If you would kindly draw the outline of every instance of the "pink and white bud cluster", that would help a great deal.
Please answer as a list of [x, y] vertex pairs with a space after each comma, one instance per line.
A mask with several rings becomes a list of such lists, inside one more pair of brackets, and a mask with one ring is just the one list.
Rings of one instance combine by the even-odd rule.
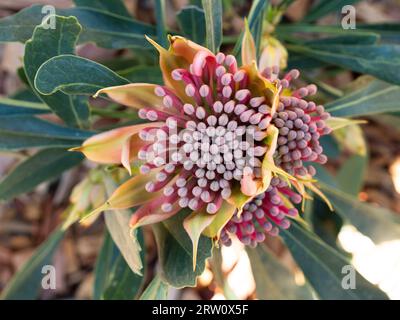
[[258, 195], [244, 206], [243, 211], [240, 216], [236, 213], [224, 228], [221, 233], [220, 240], [223, 245], [229, 246], [231, 243], [230, 235], [234, 233], [242, 243], [254, 247], [260, 242], [264, 242], [266, 234], [274, 236], [279, 235], [279, 227], [285, 229], [290, 228], [290, 221], [287, 217], [293, 217], [298, 214], [298, 210], [294, 207], [288, 208], [283, 200], [283, 196], [290, 200], [294, 204], [300, 203], [302, 199], [300, 195], [291, 190], [286, 182], [275, 176], [265, 193]]
[[[170, 211], [174, 202], [178, 201], [180, 206], [196, 210], [206, 207], [206, 211], [211, 214], [216, 213], [221, 206], [223, 201], [231, 196], [232, 184], [240, 181], [244, 174], [250, 174], [257, 178], [261, 177], [261, 164], [268, 147], [261, 142], [267, 135], [266, 131], [271, 121], [271, 108], [264, 97], [253, 97], [247, 86], [249, 78], [245, 71], [238, 69], [235, 57], [219, 53], [215, 56], [195, 58], [189, 69], [174, 69], [171, 74], [173, 81], [183, 82], [186, 96], [194, 101], [194, 104], [185, 103], [166, 87], [160, 86], [156, 88], [155, 94], [163, 99], [163, 108], [159, 110], [149, 109], [140, 109], [139, 117], [152, 121], [166, 121], [162, 128], [147, 128], [140, 133], [140, 138], [149, 143], [139, 151], [139, 159], [146, 162], [141, 168], [141, 173], [146, 173], [155, 168], [161, 168], [155, 180], [146, 184], [146, 191], [154, 192], [162, 189], [168, 200], [161, 207], [166, 212]], [[175, 177], [175, 182], [170, 184]]]
[[[324, 107], [302, 99], [307, 96], [315, 94], [317, 89], [315, 85], [308, 85], [292, 92], [290, 96], [281, 96], [276, 112], [273, 116], [271, 121], [279, 130], [277, 149], [274, 155], [274, 163], [288, 173], [297, 177], [314, 176], [316, 172], [311, 163], [325, 163], [327, 159], [319, 142], [320, 136], [330, 134], [331, 130], [324, 121], [330, 117], [329, 113], [325, 112]], [[289, 217], [298, 215], [298, 210], [288, 203], [297, 204], [302, 201], [302, 197], [289, 188], [287, 183], [278, 177], [274, 177], [265, 193], [259, 195], [246, 205], [240, 217], [237, 212], [221, 232], [221, 243], [225, 245], [231, 245], [230, 235], [235, 234], [240, 241], [246, 245], [254, 246], [265, 240], [265, 234], [276, 236], [279, 232], [279, 228], [287, 229], [290, 225]], [[289, 88], [291, 81], [299, 76], [299, 71], [291, 70], [279, 81], [283, 88]], [[263, 75], [270, 80], [276, 80], [279, 69], [275, 67], [263, 70]], [[282, 197], [286, 198], [284, 202]]]

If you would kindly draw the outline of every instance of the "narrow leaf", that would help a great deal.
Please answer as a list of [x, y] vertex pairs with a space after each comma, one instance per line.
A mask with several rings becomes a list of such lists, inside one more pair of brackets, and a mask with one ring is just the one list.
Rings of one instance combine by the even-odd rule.
[[217, 53], [222, 42], [222, 0], [202, 0], [202, 3], [205, 14], [206, 28], [206, 42], [207, 46], [212, 52]]
[[395, 43], [400, 44], [400, 24], [398, 23], [379, 23], [375, 24], [357, 24], [357, 29], [359, 29], [377, 33], [380, 35], [381, 41], [383, 43]]
[[344, 289], [342, 283], [344, 275], [342, 272], [344, 266], [350, 265], [350, 262], [335, 250], [324, 243], [315, 235], [297, 223], [293, 222], [291, 227], [287, 230], [281, 230], [281, 235], [296, 261], [303, 271], [306, 278], [321, 299], [341, 299], [346, 300], [379, 299], [388, 299], [385, 293], [381, 291], [362, 277], [358, 272], [354, 270], [356, 287], [355, 289]]
[[77, 7], [84, 7], [97, 9], [102, 11], [103, 12], [113, 13], [121, 16], [131, 18], [131, 16], [128, 11], [124, 4], [123, 0], [74, 0], [74, 4], [75, 3]]
[[327, 104], [326, 103], [326, 108], [333, 116], [342, 117], [352, 117], [375, 114], [396, 111], [400, 111], [400, 87], [398, 86], [389, 84], [379, 80], [374, 80], [366, 86], [341, 98]]
[[[379, 32], [379, 29], [384, 29], [385, 24], [380, 27], [373, 28], [374, 25], [367, 24], [363, 29], [357, 23], [357, 29], [344, 30], [340, 25], [325, 25], [307, 24], [297, 23], [295, 24], [281, 24], [277, 26], [277, 33], [282, 37], [287, 38], [288, 34], [292, 36], [290, 39], [294, 42], [298, 43], [301, 39], [295, 36], [303, 33], [319, 34], [320, 39], [322, 34], [325, 37], [321, 39], [305, 40], [308, 42], [315, 43], [327, 41], [332, 44], [348, 44], [367, 43], [371, 44], [372, 39], [374, 39], [373, 43], [382, 38], [382, 33]], [[390, 29], [391, 25], [389, 23], [386, 29]], [[369, 25], [372, 29], [367, 29]], [[326, 38], [327, 35], [331, 38]], [[352, 39], [355, 42], [351, 42]]]
[[[115, 244], [108, 232], [107, 231], [102, 248], [96, 264], [95, 273], [95, 277], [94, 298], [108, 300], [130, 300], [136, 298], [143, 284], [144, 277], [133, 273], [131, 269]], [[143, 245], [143, 236], [140, 231], [139, 242]], [[142, 252], [142, 259], [144, 259], [144, 252]]]
[[390, 45], [386, 44], [380, 45], [341, 45], [311, 45], [305, 46], [293, 45], [287, 46], [290, 50], [313, 57], [327, 63], [340, 66], [357, 72], [370, 74], [385, 81], [400, 85], [400, 75], [397, 71], [400, 66], [400, 45]]
[[[142, 275], [143, 263], [143, 256], [141, 256], [142, 247], [140, 241], [137, 236], [142, 237], [138, 228], [133, 233], [129, 226], [129, 222], [132, 212], [128, 210], [113, 212], [105, 212], [105, 220], [107, 228], [115, 244], [116, 244], [125, 260], [133, 272], [139, 275]], [[109, 195], [115, 188], [115, 183], [109, 178], [105, 180], [107, 192]]]
[[[261, 42], [262, 28], [263, 19], [265, 11], [270, 1], [268, 0], [253, 0], [248, 17], [247, 18], [250, 30], [253, 36], [256, 48], [256, 52], [258, 52], [260, 47]], [[242, 40], [244, 32], [242, 32], [233, 50], [233, 54], [237, 57], [241, 50]]]
[[155, 12], [157, 24], [156, 23], [157, 35], [158, 42], [162, 47], [166, 48], [167, 46], [166, 28], [165, 15], [166, 14], [165, 9], [165, 0], [155, 0]]
[[250, 31], [249, 26], [247, 20], [245, 20], [245, 31], [242, 42], [242, 50], [241, 54], [242, 58], [242, 64], [247, 65], [249, 65], [253, 63], [253, 62], [257, 63], [257, 58], [256, 49], [253, 37]]
[[202, 236], [199, 241], [198, 248], [198, 254], [195, 271], [193, 271], [193, 264], [192, 246], [191, 241], [183, 228], [183, 220], [190, 213], [186, 210], [183, 210], [173, 217], [161, 223], [153, 225], [154, 230], [157, 243], [161, 277], [165, 282], [174, 287], [179, 288], [190, 286], [195, 286], [197, 277], [204, 271], [206, 259], [211, 256], [212, 243], [211, 239]]
[[348, 34], [311, 40], [306, 41], [305, 44], [310, 45], [346, 45], [344, 44], [372, 45], [379, 43], [380, 38], [379, 34], [371, 32], [362, 32], [364, 33]]
[[102, 247], [97, 258], [94, 272], [95, 280], [94, 278], [93, 295], [93, 299], [98, 300], [102, 298], [103, 293], [109, 282], [109, 278], [108, 275], [110, 274], [114, 264], [119, 255], [118, 249], [114, 243], [108, 231], [106, 231], [103, 242]]
[[69, 148], [81, 144], [83, 140], [89, 138], [92, 134], [91, 132], [69, 128], [51, 123], [43, 120], [28, 116], [20, 116], [15, 119], [15, 121], [9, 121], [9, 119], [0, 117], [0, 150], [19, 150], [34, 147], [52, 147]]
[[212, 222], [215, 219], [216, 215], [212, 215], [207, 212], [198, 212], [196, 211], [191, 214], [184, 220], [183, 225], [192, 242], [193, 252], [192, 250], [193, 260], [193, 271], [196, 267], [197, 253], [198, 247], [198, 242], [202, 233]]
[[332, 203], [336, 211], [342, 218], [347, 220], [361, 232], [371, 238], [374, 242], [378, 243], [396, 239], [400, 239], [400, 225], [395, 220], [396, 214], [388, 209], [359, 201], [358, 199], [339, 190], [328, 186], [324, 184], [320, 184], [322, 189]]
[[[152, 172], [146, 175], [138, 175], [132, 178], [131, 178], [121, 185], [115, 190], [104, 204], [86, 215], [82, 217], [82, 221], [92, 216], [100, 213], [107, 210], [120, 210], [132, 208], [141, 205], [158, 197], [162, 196], [162, 190], [157, 192], [146, 192], [145, 186], [149, 181], [153, 181], [157, 172]], [[129, 226], [129, 220], [127, 225]]]
[[57, 178], [65, 171], [79, 164], [83, 159], [82, 155], [75, 153], [71, 153], [62, 149], [47, 149], [40, 151], [17, 166], [0, 182], [0, 199], [4, 200], [8, 200], [22, 193], [29, 192], [42, 182]]
[[12, 99], [7, 99], [3, 98], [5, 99], [0, 99], [0, 117], [22, 116], [42, 114], [49, 113], [50, 111], [46, 105], [41, 103], [32, 102]]
[[43, 266], [51, 264], [51, 260], [63, 237], [65, 232], [66, 231], [61, 228], [55, 230], [49, 238], [35, 251], [33, 255], [16, 273], [3, 291], [0, 297], [3, 300], [32, 300], [37, 299], [41, 288], [42, 288], [42, 280], [44, 275], [42, 271]]
[[177, 21], [184, 35], [189, 39], [201, 45], [205, 45], [206, 39], [206, 26], [205, 15], [204, 10], [194, 5], [190, 5], [185, 7], [177, 13]]
[[[76, 17], [83, 28], [79, 43], [93, 42], [102, 47], [115, 49], [134, 48], [150, 48], [150, 46], [144, 37], [145, 34], [150, 36], [155, 37], [156, 31], [153, 26], [137, 21], [131, 18], [125, 17], [94, 8], [82, 7], [74, 7], [66, 9], [57, 9], [56, 14], [62, 16], [72, 16]], [[14, 15], [0, 19], [0, 42], [24, 42], [31, 38], [34, 28], [41, 23], [49, 12], [42, 12], [43, 5], [35, 5], [20, 11]]]
[[162, 74], [159, 66], [149, 66], [139, 65], [129, 68], [118, 71], [118, 74], [132, 83], [144, 83], [163, 84]]
[[313, 294], [311, 289], [307, 285], [300, 286], [295, 283], [294, 274], [274, 256], [274, 253], [269, 250], [265, 245], [259, 245], [255, 248], [250, 248], [246, 250], [250, 260], [252, 269], [256, 284], [257, 299], [276, 300], [286, 300], [290, 299], [297, 300], [313, 299]]
[[320, 0], [317, 4], [312, 7], [303, 20], [304, 21], [309, 22], [314, 21], [332, 12], [338, 14], [336, 15], [340, 15], [341, 13], [342, 8], [346, 5], [350, 5], [355, 3], [359, 1], [360, 0], [334, 0], [336, 1], [328, 0]]
[[362, 156], [362, 155], [355, 154], [345, 161], [340, 168], [337, 174], [337, 180], [341, 190], [356, 197], [361, 190], [367, 167], [368, 163], [368, 156], [366, 155]]

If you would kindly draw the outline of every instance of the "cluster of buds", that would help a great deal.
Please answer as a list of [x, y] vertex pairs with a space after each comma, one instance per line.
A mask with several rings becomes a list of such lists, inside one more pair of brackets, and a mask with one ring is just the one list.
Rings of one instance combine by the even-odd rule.
[[288, 218], [298, 216], [298, 210], [294, 207], [288, 207], [282, 197], [288, 197], [293, 204], [298, 204], [302, 201], [302, 197], [288, 186], [287, 182], [275, 176], [271, 181], [271, 183], [266, 192], [258, 195], [245, 205], [241, 214], [236, 213], [222, 230], [220, 239], [222, 244], [226, 246], [230, 246], [232, 242], [229, 234], [235, 234], [240, 241], [244, 244], [254, 247], [260, 242], [264, 242], [266, 234], [273, 236], [277, 236], [280, 228], [286, 229], [290, 227], [290, 221]]
[[[330, 133], [331, 129], [327, 127], [325, 122], [329, 117], [329, 113], [325, 112], [322, 105], [317, 105], [313, 102], [308, 102], [295, 96], [283, 98], [273, 119], [272, 123], [279, 129], [278, 148], [279, 157], [277, 159], [276, 164], [281, 166], [287, 172], [292, 175], [305, 176], [308, 174], [312, 176], [315, 175], [315, 168], [311, 165], [305, 167], [304, 162], [309, 163], [315, 162], [323, 164], [327, 162], [327, 157], [322, 154], [323, 150], [319, 142], [320, 137]], [[299, 96], [310, 95], [316, 91], [316, 87], [312, 85], [301, 89], [296, 92]]]
[[[289, 91], [290, 95], [281, 95], [276, 112], [272, 117], [271, 123], [280, 130], [277, 141], [278, 146], [274, 154], [274, 162], [286, 172], [295, 177], [312, 177], [317, 172], [311, 163], [323, 164], [328, 160], [319, 142], [320, 137], [331, 132], [325, 121], [330, 117], [322, 105], [317, 105], [312, 101], [308, 101], [303, 98], [316, 94], [317, 89], [315, 85], [309, 85], [293, 91]], [[290, 220], [286, 218], [298, 216], [298, 211], [293, 205], [299, 204], [302, 200], [302, 196], [291, 189], [286, 180], [275, 176], [271, 181], [270, 185], [264, 193], [258, 195], [245, 205], [242, 212], [237, 211], [221, 233], [221, 243], [227, 246], [231, 244], [230, 234], [235, 234], [244, 245], [256, 246], [258, 242], [263, 242], [266, 234], [273, 236], [279, 235], [279, 228], [287, 229], [290, 225]], [[290, 89], [291, 81], [299, 77], [299, 70], [291, 70], [279, 81], [283, 89]], [[262, 74], [271, 81], [278, 78], [279, 70], [278, 66], [266, 68]]]

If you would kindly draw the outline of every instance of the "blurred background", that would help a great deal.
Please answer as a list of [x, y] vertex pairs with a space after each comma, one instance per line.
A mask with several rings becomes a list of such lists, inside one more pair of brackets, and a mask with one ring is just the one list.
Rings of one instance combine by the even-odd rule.
[[[84, 176], [85, 170], [84, 166], [65, 173], [59, 180], [40, 185], [35, 191], [24, 195], [6, 203], [0, 203], [0, 292], [14, 274], [58, 224], [60, 215], [68, 205], [71, 190]], [[360, 200], [378, 204], [391, 209], [400, 215], [400, 123], [389, 126], [375, 116], [363, 126], [365, 136], [369, 150], [370, 158], [363, 188], [359, 195]], [[76, 225], [72, 227], [56, 253], [53, 263], [57, 271], [57, 288], [42, 293], [42, 299], [90, 299], [92, 294], [94, 265], [103, 240], [104, 223], [98, 221], [88, 228]], [[352, 255], [353, 262], [361, 274], [373, 283], [377, 284], [393, 299], [400, 299], [400, 240], [382, 243], [378, 246], [351, 227], [345, 225], [340, 231], [339, 240], [343, 249]], [[218, 275], [214, 275], [209, 267], [200, 278], [197, 287], [180, 290], [171, 290], [169, 294], [171, 299], [221, 299], [230, 298], [249, 299], [256, 298], [255, 285], [247, 255], [239, 243], [234, 243], [232, 247], [222, 249], [223, 273], [227, 277], [226, 288], [221, 289], [217, 284]], [[0, 96], [12, 96], [17, 94], [22, 85], [17, 74], [18, 69], [22, 66], [23, 44], [0, 44]], [[400, 0], [375, 1], [369, 0], [356, 3], [357, 22], [375, 23], [400, 21]], [[31, 0], [0, 0], [0, 17], [5, 17], [33, 4], [50, 4], [60, 8], [72, 6], [72, 1], [66, 0], [37, 1]], [[229, 18], [225, 20], [224, 29], [225, 34], [237, 34], [242, 30], [243, 24], [240, 14], [246, 14], [251, 1], [236, 1], [239, 9], [229, 13]], [[153, 2], [144, 0], [126, 0], [126, 6], [137, 19], [148, 22], [154, 22]], [[78, 54], [97, 61], [106, 61], [129, 53], [119, 51], [102, 49], [89, 44], [79, 47]], [[280, 258], [283, 263], [296, 272], [296, 282], [300, 285], [304, 283], [304, 278], [295, 265], [290, 255], [278, 238], [267, 238], [267, 244]], [[289, 8], [284, 17], [290, 21], [298, 21], [303, 17], [312, 4], [313, 0], [297, 0]], [[145, 231], [147, 260], [150, 266], [154, 266], [156, 261], [156, 250], [150, 229]], [[0, 178], [18, 161], [15, 154], [0, 153]], [[168, 25], [173, 27], [176, 22], [173, 13], [185, 4], [187, 0], [167, 0]], [[349, 71], [333, 76], [330, 80], [331, 85], [338, 87], [355, 79], [356, 75]], [[337, 24], [339, 14], [333, 14], [320, 20], [318, 24]], [[333, 170], [337, 159], [327, 165]], [[27, 154], [19, 153], [18, 158], [24, 158]], [[150, 267], [149, 278], [153, 272]]]

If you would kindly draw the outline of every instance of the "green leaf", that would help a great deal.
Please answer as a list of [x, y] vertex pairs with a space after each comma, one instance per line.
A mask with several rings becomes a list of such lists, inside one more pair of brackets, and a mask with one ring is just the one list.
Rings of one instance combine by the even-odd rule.
[[17, 69], [17, 73], [18, 77], [25, 86], [29, 87], [29, 82], [26, 75], [24, 67], [22, 66]]
[[2, 98], [0, 101], [0, 117], [23, 116], [35, 115], [40, 114], [45, 114], [50, 112], [47, 106], [41, 103], [32, 102], [12, 99]]
[[[258, 52], [261, 44], [262, 27], [263, 19], [265, 11], [269, 4], [270, 0], [253, 0], [248, 17], [247, 18], [250, 30], [253, 36], [255, 43], [256, 48], [256, 52]], [[243, 31], [238, 39], [234, 49], [233, 50], [233, 54], [236, 56], [240, 56], [241, 46], [244, 33]]]
[[297, 263], [302, 270], [306, 278], [321, 299], [347, 300], [378, 299], [388, 299], [385, 293], [381, 291], [362, 277], [359, 273], [354, 270], [356, 289], [343, 289], [342, 284], [343, 278], [349, 273], [342, 273], [343, 267], [351, 264], [350, 262], [335, 250], [324, 243], [315, 235], [294, 221], [288, 230], [281, 230], [281, 235]]
[[332, 212], [325, 202], [319, 198], [315, 197], [313, 200], [306, 203], [308, 207], [308, 212], [305, 212], [305, 217], [307, 213], [307, 221], [310, 225], [312, 227], [312, 231], [322, 240], [333, 248], [341, 253], [346, 256], [349, 255], [338, 244], [338, 236], [340, 232], [343, 225], [343, 221], [342, 217], [334, 212]]
[[[343, 220], [341, 216], [337, 214], [337, 212], [331, 210], [323, 200], [318, 197], [314, 197], [313, 201], [307, 201], [304, 216], [306, 220], [312, 228], [313, 232], [317, 235], [326, 243], [335, 249], [339, 251], [344, 255], [348, 255], [338, 244], [338, 235], [343, 225]], [[316, 167], [317, 174], [315, 177], [318, 181], [327, 184], [333, 188], [338, 188], [338, 181], [321, 165], [316, 164], [315, 169]]]
[[[339, 35], [331, 37], [306, 41], [299, 40], [299, 36], [297, 34], [297, 31], [302, 31], [302, 27], [306, 28], [305, 31], [314, 31], [318, 33], [316, 29], [307, 30], [309, 26], [298, 26], [298, 28], [292, 28], [294, 25], [285, 25], [282, 29], [286, 32], [292, 32], [297, 35], [291, 34], [290, 36], [284, 34], [279, 37], [289, 41], [307, 46], [309, 44], [325, 44], [329, 45], [342, 44], [375, 44], [379, 39], [379, 35], [375, 33], [365, 32], [345, 33], [345, 35]], [[290, 58], [288, 62], [288, 69], [296, 68], [299, 69], [312, 69], [325, 67], [329, 65], [329, 63], [315, 59], [315, 57], [298, 53], [289, 49]], [[338, 32], [344, 32], [343, 29], [339, 29]], [[325, 28], [325, 26], [321, 26], [321, 28]]]
[[77, 7], [84, 7], [98, 9], [104, 12], [107, 12], [130, 18], [132, 18], [124, 4], [122, 0], [74, 0], [74, 4], [75, 3]]
[[109, 283], [109, 273], [110, 275], [117, 259], [120, 255], [118, 248], [113, 241], [108, 231], [106, 230], [103, 242], [102, 247], [97, 258], [94, 273], [93, 299], [98, 300], [102, 299], [103, 293], [105, 289]]
[[140, 298], [140, 300], [167, 300], [168, 292], [168, 285], [162, 281], [161, 277], [157, 274], [143, 293]]
[[40, 151], [17, 166], [0, 182], [0, 199], [4, 200], [8, 200], [22, 193], [29, 192], [42, 182], [57, 178], [65, 171], [79, 164], [83, 160], [83, 156], [78, 153], [72, 153], [62, 149], [47, 149]]
[[165, 0], [155, 0], [155, 8], [156, 26], [158, 42], [162, 47], [166, 48], [168, 43], [166, 35], [166, 31], [165, 14], [166, 14], [165, 9]]
[[400, 85], [400, 75], [397, 71], [400, 67], [400, 45], [389, 45], [385, 44], [381, 45], [333, 45], [310, 45], [306, 46], [294, 45], [288, 45], [289, 49], [298, 53], [310, 56], [322, 61], [358, 72], [370, 74], [385, 81]]
[[322, 190], [331, 202], [334, 208], [342, 218], [348, 220], [353, 225], [362, 233], [369, 237], [376, 243], [397, 239], [400, 239], [400, 224], [397, 223], [395, 219], [396, 214], [388, 209], [363, 202], [360, 202], [358, 199], [339, 190], [321, 183], [321, 188]]
[[360, 0], [334, 0], [336, 1], [328, 0], [321, 0], [315, 5], [314, 5], [304, 18], [303, 21], [309, 22], [314, 21], [332, 12], [336, 13], [338, 15], [342, 14], [341, 13], [342, 7], [353, 4], [359, 1]]
[[[329, 37], [320, 38], [322, 34], [318, 34], [319, 30], [315, 26], [303, 25], [299, 25], [290, 25], [278, 26], [279, 30], [283, 30], [284, 34], [280, 34], [280, 38], [294, 43], [301, 44], [306, 46], [316, 44], [334, 45], [337, 44], [361, 44], [365, 45], [369, 44], [371, 45], [376, 43], [380, 40], [380, 35], [376, 33], [364, 31], [360, 32], [359, 31], [353, 32], [355, 30], [345, 31], [342, 29], [338, 29], [336, 33], [332, 31], [337, 29], [329, 30], [335, 35], [333, 36], [329, 33]], [[293, 51], [289, 50], [290, 58], [288, 62], [288, 69], [294, 68], [303, 69], [321, 68], [327, 65], [327, 63], [316, 59], [311, 56], [306, 56]], [[318, 35], [318, 39], [308, 40], [301, 40], [300, 35], [304, 28], [305, 33], [314, 31]], [[325, 26], [316, 26], [318, 27], [325, 28]]]
[[83, 27], [83, 31], [80, 39], [80, 43], [87, 42], [95, 42], [98, 46], [113, 49], [136, 48], [146, 48], [151, 49], [152, 47], [144, 37], [145, 34], [155, 39], [156, 31], [153, 26], [140, 22], [131, 18], [125, 18], [102, 11], [86, 8], [73, 8], [61, 11], [61, 15], [69, 15], [76, 16]]
[[[115, 300], [127, 300], [137, 298], [139, 292], [143, 284], [144, 278], [132, 272], [109, 233], [108, 231], [106, 233], [103, 245], [96, 263], [95, 272], [94, 295], [94, 299]], [[140, 230], [139, 241], [143, 246], [143, 236]], [[144, 259], [144, 251], [142, 254], [142, 259]]]
[[126, 79], [132, 83], [142, 83], [163, 84], [163, 80], [161, 71], [159, 66], [148, 66], [141, 65], [137, 66], [118, 71], [118, 74]]
[[[57, 9], [57, 15], [64, 16], [75, 16], [83, 28], [79, 41], [80, 43], [93, 42], [102, 47], [114, 49], [133, 48], [152, 48], [144, 38], [144, 34], [155, 38], [156, 32], [154, 27], [150, 25], [111, 13], [92, 8], [75, 7], [67, 9]], [[34, 5], [18, 12], [17, 14], [0, 19], [0, 42], [24, 42], [31, 38], [34, 29], [37, 25], [41, 24], [46, 15], [42, 13], [43, 5]]]
[[66, 54], [54, 57], [45, 62], [39, 69], [35, 78], [35, 87], [42, 95], [51, 95], [59, 91], [68, 94], [85, 94], [92, 95], [102, 88], [127, 84], [130, 82], [121, 77], [108, 68], [96, 62], [84, 58]]
[[379, 34], [383, 43], [400, 43], [400, 24], [396, 23], [382, 23], [380, 24], [357, 24], [357, 29], [362, 30], [364, 30], [377, 33]]
[[[32, 89], [34, 89], [34, 79], [37, 72], [42, 63], [56, 55], [73, 53], [78, 38], [81, 31], [81, 27], [75, 17], [68, 18], [56, 16], [56, 21], [57, 29], [48, 29], [43, 26], [39, 26], [35, 28], [32, 39], [27, 42], [25, 47], [24, 64], [26, 75]], [[39, 98], [44, 102], [62, 119], [69, 125], [82, 128], [85, 127], [89, 117], [89, 109], [86, 99], [82, 97], [72, 97], [59, 93], [49, 96], [44, 96], [38, 93]]]
[[[135, 55], [135, 57], [125, 57], [127, 58], [115, 57], [110, 59], [104, 60], [101, 63], [105, 66], [118, 73], [123, 70], [131, 68], [141, 64], [142, 59], [146, 59], [146, 57], [138, 56]], [[158, 61], [155, 58], [154, 62]]]
[[[290, 40], [292, 42], [297, 43], [299, 39], [298, 35], [304, 33], [313, 33], [321, 37], [321, 34], [327, 35], [328, 34], [333, 35], [337, 40], [341, 39], [348, 44], [352, 44], [348, 41], [352, 38], [354, 38], [358, 44], [364, 35], [367, 39], [370, 34], [378, 35], [380, 39], [380, 43], [400, 43], [400, 24], [393, 23], [373, 24], [361, 24], [357, 23], [357, 29], [345, 30], [339, 25], [327, 25], [305, 24], [297, 23], [295, 24], [281, 24], [277, 26], [277, 32], [279, 37]], [[336, 44], [341, 44], [338, 40]]]
[[68, 139], [47, 137], [40, 134], [32, 134], [28, 133], [27, 135], [16, 132], [5, 132], [0, 130], [1, 135], [0, 138], [0, 150], [14, 151], [23, 150], [29, 148], [37, 147], [42, 148], [50, 147], [59, 148], [70, 148], [81, 144], [82, 140], [79, 142], [75, 140]]
[[[380, 33], [376, 30], [359, 29], [359, 24], [357, 24], [357, 29], [353, 29], [345, 30], [339, 25], [326, 25], [306, 24], [300, 23], [290, 24], [286, 24], [282, 23], [276, 27], [277, 33], [281, 36], [287, 37], [285, 35], [294, 33], [296, 34], [309, 33], [329, 35], [333, 35], [336, 37], [343, 37], [348, 36], [352, 37], [366, 35], [373, 33]], [[297, 40], [294, 37], [293, 40]]]
[[10, 121], [6, 118], [0, 118], [0, 150], [19, 150], [34, 147], [52, 147], [67, 148], [79, 145], [86, 139], [93, 134], [90, 132], [69, 128], [54, 124], [43, 120], [28, 116], [22, 116], [15, 118], [15, 121]]
[[142, 233], [136, 231], [132, 235], [129, 225], [130, 218], [132, 213], [128, 211], [123, 212], [120, 211], [116, 212], [105, 212], [105, 219], [107, 227], [115, 243], [118, 247], [122, 255], [132, 271], [136, 274], [140, 276], [142, 275], [143, 263], [142, 264], [143, 256], [141, 253], [142, 249], [140, 241], [138, 239], [138, 233], [141, 234]]
[[328, 157], [330, 159], [336, 159], [340, 156], [341, 152], [338, 145], [337, 141], [330, 135], [326, 135], [328, 136], [322, 136], [320, 140], [321, 145], [323, 148], [324, 152]]
[[344, 192], [352, 195], [357, 196], [360, 191], [361, 190], [368, 163], [368, 157], [356, 154], [351, 156], [350, 158], [343, 163], [338, 172], [337, 175], [338, 184], [340, 185], [340, 189]]
[[372, 45], [377, 43], [380, 39], [379, 34], [371, 32], [364, 32], [366, 33], [361, 33], [340, 35], [336, 36], [310, 40], [305, 42], [306, 45], [342, 45], [349, 44], [368, 45]]
[[288, 70], [296, 68], [301, 70], [308, 69], [314, 69], [323, 67], [327, 65], [327, 64], [321, 61], [315, 59], [309, 56], [302, 55], [291, 51], [289, 51], [290, 58], [288, 62], [288, 66], [287, 68]]
[[206, 26], [205, 15], [204, 10], [194, 5], [190, 5], [185, 7], [177, 13], [177, 21], [185, 37], [201, 45], [205, 45], [206, 39]]
[[326, 108], [333, 116], [340, 117], [351, 117], [396, 111], [400, 111], [400, 87], [398, 86], [389, 84], [379, 80], [376, 80], [371, 82], [366, 86], [339, 99], [326, 104]]
[[46, 14], [42, 13], [43, 5], [37, 5], [20, 11], [14, 15], [7, 16], [1, 19], [0, 20], [0, 42], [25, 42], [31, 38], [34, 29], [37, 25], [41, 24], [43, 19], [45, 18]]
[[222, 4], [221, 0], [202, 0], [202, 5], [205, 13], [206, 29], [206, 42], [207, 46], [212, 52], [217, 53], [222, 42]]
[[192, 245], [191, 241], [183, 227], [183, 220], [190, 212], [183, 210], [171, 218], [161, 223], [153, 225], [157, 243], [160, 267], [161, 269], [160, 273], [163, 280], [168, 284], [174, 287], [179, 288], [196, 285], [196, 278], [204, 271], [206, 259], [211, 256], [212, 243], [211, 239], [203, 236], [200, 237], [197, 254], [196, 268], [193, 272], [193, 264]]
[[254, 0], [251, 9], [250, 7], [249, 17], [248, 21], [250, 30], [253, 36], [257, 55], [260, 50], [261, 42], [262, 42], [263, 24], [265, 11], [269, 4], [270, 0]]
[[215, 215], [211, 215], [207, 212], [192, 212], [183, 222], [183, 226], [190, 238], [192, 242], [192, 246], [193, 248], [192, 252], [193, 260], [193, 270], [195, 270], [196, 266], [197, 255], [198, 243], [202, 233], [215, 219]]
[[43, 266], [51, 264], [51, 260], [63, 237], [66, 231], [61, 228], [57, 228], [51, 235], [35, 252], [33, 255], [16, 273], [3, 291], [0, 297], [3, 300], [33, 300], [37, 298], [39, 293], [44, 275], [42, 271]]
[[250, 260], [254, 278], [255, 277], [257, 298], [265, 300], [298, 300], [313, 299], [313, 294], [310, 288], [306, 285], [300, 286], [295, 283], [294, 274], [274, 256], [274, 253], [269, 250], [265, 245], [259, 245], [255, 248], [248, 248], [246, 250]]
[[[105, 222], [108, 230], [115, 244], [116, 244], [125, 260], [134, 273], [141, 276], [143, 267], [141, 252], [142, 248], [137, 236], [138, 232], [136, 229], [134, 232], [130, 229], [129, 224], [132, 213], [130, 210], [118, 210], [120, 211], [105, 212]], [[105, 184], [108, 196], [116, 189], [116, 185], [109, 176], [105, 176]]]

